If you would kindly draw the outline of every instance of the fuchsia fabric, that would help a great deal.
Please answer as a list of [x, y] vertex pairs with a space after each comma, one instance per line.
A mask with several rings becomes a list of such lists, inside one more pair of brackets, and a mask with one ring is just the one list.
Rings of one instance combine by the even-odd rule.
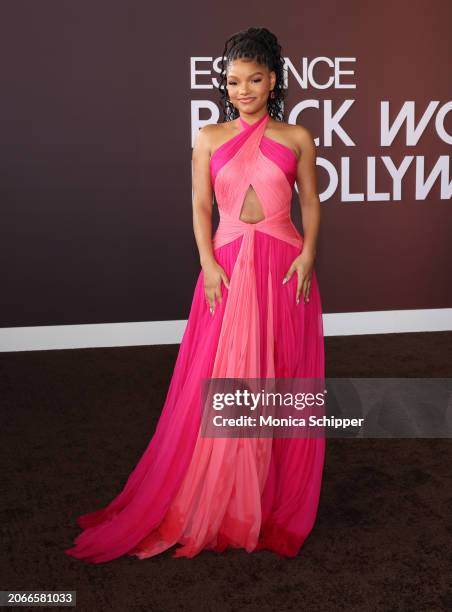
[[[286, 556], [295, 556], [312, 529], [316, 519], [324, 462], [325, 440], [321, 438], [207, 438], [200, 436], [201, 407], [201, 382], [203, 378], [324, 377], [324, 346], [321, 302], [316, 275], [313, 271], [309, 303], [295, 301], [297, 274], [284, 285], [282, 280], [293, 260], [302, 250], [303, 240], [290, 218], [290, 208], [296, 172], [297, 160], [293, 150], [263, 135], [269, 118], [268, 114], [252, 125], [239, 118], [241, 131], [221, 146], [211, 157], [210, 171], [220, 214], [220, 222], [213, 239], [215, 257], [228, 276], [231, 287], [221, 284], [222, 300], [211, 316], [204, 294], [203, 271], [199, 274], [188, 319], [165, 402], [155, 433], [119, 495], [104, 508], [78, 517], [78, 523], [83, 530], [66, 554], [97, 564], [127, 554], [144, 559], [178, 544], [173, 557], [192, 557], [205, 548], [221, 552], [228, 547], [242, 548], [249, 552], [265, 548]], [[257, 223], [247, 223], [239, 219], [243, 202], [251, 184], [260, 202], [265, 218]]]

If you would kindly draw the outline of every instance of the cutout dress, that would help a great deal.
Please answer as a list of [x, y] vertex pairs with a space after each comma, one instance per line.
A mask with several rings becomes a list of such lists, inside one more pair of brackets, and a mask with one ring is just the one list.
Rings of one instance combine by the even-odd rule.
[[[206, 378], [259, 378], [324, 377], [324, 342], [321, 301], [316, 275], [313, 270], [309, 303], [295, 301], [297, 274], [284, 285], [282, 280], [293, 260], [302, 250], [303, 239], [291, 221], [290, 211], [297, 164], [295, 153], [288, 147], [264, 135], [269, 117], [268, 113], [252, 125], [239, 118], [241, 131], [217, 149], [210, 159], [211, 180], [219, 207], [220, 221], [212, 241], [215, 257], [230, 279], [229, 290], [221, 283], [222, 301], [211, 315], [205, 298], [202, 269], [198, 277], [188, 318], [165, 401], [155, 432], [120, 493], [104, 508], [78, 517], [77, 522], [83, 530], [65, 553], [91, 563], [105, 562], [125, 554], [143, 559], [160, 553], [179, 543], [172, 557], [193, 557], [204, 549], [221, 552], [228, 547], [242, 548], [249, 552], [266, 549], [288, 557], [296, 556], [315, 523], [320, 495], [325, 449], [325, 438], [205, 438], [200, 435], [201, 411], [201, 379]], [[255, 224], [241, 220], [249, 196], [256, 197], [264, 217]]]

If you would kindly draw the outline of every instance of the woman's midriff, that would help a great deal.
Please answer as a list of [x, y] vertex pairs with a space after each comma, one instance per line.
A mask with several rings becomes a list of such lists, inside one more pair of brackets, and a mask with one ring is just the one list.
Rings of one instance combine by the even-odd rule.
[[242, 221], [248, 223], [257, 223], [263, 220], [265, 217], [262, 206], [256, 193], [251, 184], [248, 188], [242, 206], [239, 218]]

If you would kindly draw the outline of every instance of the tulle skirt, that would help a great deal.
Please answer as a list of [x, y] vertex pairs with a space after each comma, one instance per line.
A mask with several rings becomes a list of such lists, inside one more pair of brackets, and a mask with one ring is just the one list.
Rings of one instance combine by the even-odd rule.
[[[162, 412], [154, 434], [119, 495], [102, 509], [80, 516], [77, 521], [83, 530], [66, 553], [87, 562], [100, 563], [128, 553], [142, 559], [158, 554], [178, 543], [173, 557], [193, 557], [205, 548], [219, 553], [228, 547], [242, 548], [249, 552], [266, 549], [288, 557], [295, 556], [314, 526], [318, 507], [324, 462], [325, 442], [324, 438], [202, 438], [200, 434], [201, 412], [201, 380], [212, 376], [224, 314], [228, 298], [228, 290], [222, 282], [222, 303], [217, 303], [214, 315], [210, 314], [204, 291], [204, 280], [202, 270], [197, 280], [186, 328], [183, 336]], [[321, 302], [316, 275], [313, 271], [309, 303], [295, 301], [297, 278], [296, 272], [284, 286], [281, 281], [300, 250], [286, 242], [257, 230], [254, 237], [254, 266], [259, 317], [260, 346], [267, 346], [268, 333], [272, 334], [273, 372], [268, 372], [268, 356], [262, 350], [261, 375], [281, 378], [324, 377], [324, 345]], [[243, 237], [215, 249], [215, 258], [231, 279]], [[271, 311], [271, 329], [269, 329], [269, 307]]]

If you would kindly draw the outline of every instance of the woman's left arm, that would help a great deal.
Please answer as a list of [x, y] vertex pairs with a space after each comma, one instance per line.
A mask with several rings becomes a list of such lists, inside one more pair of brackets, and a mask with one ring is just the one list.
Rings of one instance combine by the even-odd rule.
[[298, 162], [296, 179], [299, 193], [299, 198], [302, 217], [304, 243], [302, 252], [308, 251], [315, 258], [317, 246], [317, 242], [320, 226], [320, 201], [317, 187], [316, 164], [316, 149], [313, 137], [308, 129], [298, 125], [298, 142], [301, 150], [301, 154]]
[[289, 279], [296, 270], [298, 277], [296, 295], [296, 300], [298, 304], [300, 295], [302, 292], [305, 302], [309, 302], [309, 296], [311, 285], [311, 280], [317, 248], [317, 242], [320, 226], [320, 200], [317, 189], [316, 164], [316, 149], [313, 137], [308, 129], [302, 126], [296, 126], [297, 145], [301, 152], [297, 167], [296, 183], [298, 187], [303, 229], [303, 245], [301, 253], [293, 262], [285, 278]]

